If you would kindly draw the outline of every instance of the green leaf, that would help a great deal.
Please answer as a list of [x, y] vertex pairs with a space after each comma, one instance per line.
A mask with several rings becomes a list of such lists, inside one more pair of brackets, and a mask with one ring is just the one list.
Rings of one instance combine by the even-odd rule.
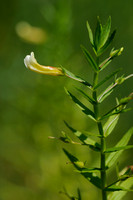
[[99, 65], [100, 71], [101, 71], [107, 67], [111, 62], [112, 61], [111, 57], [109, 57], [103, 61], [100, 65], [100, 67]]
[[128, 96], [128, 97], [123, 98], [120, 100], [118, 105], [117, 105], [105, 114], [101, 117], [101, 120], [103, 120], [103, 119], [113, 115], [125, 112], [129, 111], [131, 109], [125, 109], [127, 104], [129, 103], [129, 101], [133, 99], [133, 97], [132, 96]]
[[111, 17], [109, 17], [106, 24], [102, 27], [100, 38], [100, 39], [98, 47], [99, 45], [99, 50], [102, 46], [103, 47], [107, 40], [108, 39], [111, 27]]
[[132, 191], [133, 193], [133, 190], [122, 187], [122, 186], [113, 185], [111, 186], [106, 188], [106, 189], [104, 190], [113, 192], [118, 191]]
[[86, 81], [79, 77], [73, 74], [73, 73], [62, 67], [61, 67], [63, 71], [63, 72], [65, 75], [66, 76], [81, 83], [88, 86], [91, 90], [92, 86], [92, 85]]
[[98, 142], [94, 140], [82, 133], [83, 132], [78, 131], [70, 126], [66, 121], [65, 123], [66, 125], [74, 134], [84, 145], [87, 145], [92, 149], [96, 151], [100, 151], [101, 147], [99, 143]]
[[103, 120], [103, 119], [111, 116], [116, 115], [120, 113], [121, 113], [125, 106], [121, 105], [123, 104], [119, 104], [114, 107], [101, 117], [101, 120]]
[[62, 136], [59, 137], [59, 139], [65, 143], [73, 143], [72, 139], [63, 131], [62, 132]]
[[75, 167], [77, 170], [83, 170], [81, 169], [85, 168], [84, 164], [81, 160], [80, 162], [79, 159], [74, 156], [66, 150], [63, 148], [64, 153], [65, 153], [71, 162]]
[[81, 171], [80, 174], [82, 175], [89, 181], [96, 186], [96, 187], [101, 188], [101, 179], [93, 173], [88, 172], [84, 173], [82, 173], [82, 170], [84, 167], [80, 167], [80, 166], [76, 164], [79, 162], [80, 162], [77, 158], [68, 152], [67, 150], [63, 149], [64, 152], [69, 159], [75, 167], [77, 169], [80, 171]]
[[[111, 200], [120, 200], [126, 195], [128, 191], [120, 191], [112, 193], [111, 192], [108, 196], [108, 199]], [[133, 185], [133, 177], [130, 178], [121, 183], [120, 186], [125, 188], [130, 189]]]
[[124, 77], [122, 74], [122, 76], [117, 78], [114, 83], [113, 83], [101, 93], [98, 97], [98, 102], [100, 103], [106, 98], [113, 92], [114, 88], [116, 88], [116, 86], [121, 85], [126, 79], [127, 81], [127, 77]]
[[65, 187], [64, 190], [65, 191], [60, 191], [60, 194], [64, 194], [65, 195], [71, 200], [81, 200], [81, 196], [80, 191], [81, 190], [77, 189], [78, 197], [73, 196], [68, 193]]
[[109, 75], [107, 76], [93, 88], [96, 89], [107, 81], [119, 72], [121, 69], [119, 69], [113, 72]]
[[87, 29], [89, 34], [89, 38], [92, 45], [93, 47], [94, 44], [93, 39], [93, 35], [92, 31], [88, 22], [87, 23]]
[[99, 71], [99, 69], [95, 61], [91, 55], [86, 49], [85, 47], [81, 45], [81, 48], [87, 60], [94, 71]]
[[90, 96], [84, 92], [84, 91], [79, 88], [75, 87], [88, 101], [93, 105], [97, 103], [96, 102], [95, 99]]
[[97, 24], [95, 34], [94, 40], [94, 44], [96, 52], [99, 50], [99, 43], [101, 35], [102, 27], [102, 25], [101, 25], [99, 17], [97, 17]]
[[73, 95], [67, 90], [65, 89], [67, 94], [69, 95], [74, 102], [75, 104], [76, 102], [76, 104], [82, 111], [82, 112], [95, 121], [95, 114], [81, 102]]
[[93, 173], [88, 172], [84, 173], [81, 172], [80, 174], [84, 176], [82, 177], [85, 177], [87, 180], [100, 189], [101, 189], [101, 179]]
[[78, 195], [78, 200], [82, 200], [81, 195], [81, 193], [78, 187], [77, 191]]
[[114, 48], [111, 50], [110, 55], [112, 59], [115, 57], [119, 56], [119, 54], [120, 56], [124, 49], [122, 46], [121, 48], [114, 50]]
[[[116, 145], [116, 147], [126, 146], [128, 143], [133, 133], [133, 127], [131, 128], [130, 128], [122, 138]], [[107, 168], [110, 168], [116, 161], [119, 157], [123, 151], [122, 149], [121, 151], [112, 153], [108, 156], [106, 160], [106, 164]]]
[[98, 52], [99, 57], [109, 46], [113, 40], [115, 36], [116, 32], [116, 30], [114, 30], [104, 45]]
[[106, 149], [107, 150], [103, 152], [105, 153], [110, 153], [122, 150], [130, 149], [133, 148], [133, 145], [126, 145], [128, 146], [124, 146], [114, 147]]
[[[58, 139], [65, 143], [77, 144], [81, 145], [83, 144], [73, 141], [63, 130], [62, 132], [62, 136], [61, 136], [58, 138], [56, 139]], [[53, 136], [53, 138], [54, 138], [54, 137]]]
[[110, 116], [106, 123], [105, 123], [103, 128], [104, 132], [104, 136], [106, 137], [111, 134], [115, 127], [119, 119], [119, 116], [121, 115], [117, 114], [115, 115]]
[[112, 93], [114, 89], [117, 85], [118, 84], [113, 83], [112, 84], [108, 86], [109, 87], [105, 89], [98, 97], [98, 102], [100, 103], [104, 100]]
[[101, 171], [101, 168], [85, 168], [79, 171], [76, 171], [81, 173], [82, 171], [82, 174], [88, 172], [97, 172]]

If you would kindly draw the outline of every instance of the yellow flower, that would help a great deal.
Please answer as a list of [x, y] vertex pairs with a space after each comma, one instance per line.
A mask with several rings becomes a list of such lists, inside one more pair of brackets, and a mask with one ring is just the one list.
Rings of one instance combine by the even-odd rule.
[[45, 66], [41, 65], [38, 63], [37, 62], [34, 56], [34, 54], [35, 53], [31, 52], [31, 55], [27, 55], [24, 60], [24, 63], [27, 68], [35, 72], [43, 74], [51, 75], [55, 76], [59, 76], [64, 75], [64, 74], [61, 68], [53, 67], [49, 66]]

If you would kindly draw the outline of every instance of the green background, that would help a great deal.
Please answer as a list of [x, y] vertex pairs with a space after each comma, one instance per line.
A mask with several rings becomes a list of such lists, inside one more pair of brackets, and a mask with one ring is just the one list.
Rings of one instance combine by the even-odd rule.
[[[116, 48], [124, 47], [124, 51], [121, 56], [112, 62], [102, 75], [106, 74], [118, 68], [122, 67], [125, 75], [132, 73], [133, 49], [133, 0], [124, 1], [120, 0], [100, 0], [11, 0], [13, 1], [5, 0], [0, 3], [1, 7], [0, 18], [0, 200], [64, 200], [68, 198], [64, 195], [59, 193], [65, 186], [70, 194], [75, 194], [78, 187], [81, 189], [83, 199], [95, 200], [100, 199], [100, 192], [82, 177], [74, 171], [71, 162], [70, 164], [62, 151], [63, 146], [79, 157], [82, 161], [86, 161], [89, 167], [98, 165], [98, 155], [87, 148], [63, 144], [58, 140], [49, 140], [48, 136], [60, 137], [62, 129], [71, 134], [65, 126], [63, 120], [67, 121], [79, 130], [84, 130], [95, 131], [95, 124], [85, 117], [75, 106], [64, 92], [64, 86], [73, 91], [73, 86], [80, 86], [72, 80], [62, 77], [54, 77], [37, 74], [26, 69], [23, 61], [25, 56], [33, 51], [37, 59], [40, 64], [55, 66], [62, 66], [91, 82], [92, 80], [92, 72], [83, 55], [80, 48], [81, 43], [90, 50], [90, 45], [86, 25], [87, 19], [94, 31], [96, 24], [96, 19], [98, 15], [104, 24], [110, 15], [112, 19], [112, 30], [116, 28], [117, 33], [112, 46]], [[17, 24], [24, 21], [31, 25], [43, 29], [45, 34], [44, 41], [40, 44], [36, 44], [20, 37], [16, 30]], [[133, 113], [129, 112], [121, 116], [117, 127], [107, 141], [109, 146], [115, 144], [121, 137], [133, 124]], [[110, 108], [115, 102], [115, 96], [120, 98], [126, 96], [132, 92], [132, 87], [133, 81], [130, 79], [117, 89], [113, 95], [105, 101], [105, 105], [101, 107], [101, 110]], [[133, 164], [132, 155], [133, 151], [127, 149], [120, 160], [120, 169], [126, 166]], [[112, 169], [109, 173], [109, 182], [112, 181], [116, 173]], [[125, 197], [125, 200], [132, 200], [132, 193]]]

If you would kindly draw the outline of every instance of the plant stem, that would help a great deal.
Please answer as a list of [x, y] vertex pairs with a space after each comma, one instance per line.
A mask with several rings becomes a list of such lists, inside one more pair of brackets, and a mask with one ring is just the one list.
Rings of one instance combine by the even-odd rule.
[[[107, 195], [105, 190], [106, 184], [106, 173], [105, 158], [105, 154], [104, 152], [106, 148], [106, 143], [104, 135], [103, 128], [102, 124], [100, 120], [98, 120], [99, 118], [99, 112], [98, 103], [96, 103], [94, 106], [94, 110], [95, 116], [97, 120], [97, 124], [99, 133], [101, 136], [101, 153], [100, 151], [101, 157], [101, 184], [102, 196], [102, 200], [107, 200]], [[99, 72], [95, 72], [94, 77], [93, 84], [93, 88], [98, 82], [98, 78]], [[97, 90], [93, 90], [93, 94], [92, 92], [93, 97], [95, 100], [97, 102]]]

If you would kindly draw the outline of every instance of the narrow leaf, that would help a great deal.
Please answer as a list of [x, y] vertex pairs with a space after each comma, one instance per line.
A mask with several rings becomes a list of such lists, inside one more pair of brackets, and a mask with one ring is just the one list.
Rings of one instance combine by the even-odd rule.
[[99, 43], [101, 35], [102, 27], [102, 25], [101, 25], [99, 17], [97, 17], [97, 24], [95, 34], [94, 42], [96, 53], [99, 49]]
[[[73, 141], [63, 130], [62, 132], [62, 136], [61, 136], [58, 138], [56, 138], [62, 141], [62, 142], [67, 143], [76, 144], [81, 145], [83, 144]], [[54, 137], [53, 138], [54, 140]]]
[[133, 193], [133, 190], [122, 187], [122, 186], [113, 185], [111, 186], [106, 188], [106, 189], [104, 190], [113, 192], [118, 191], [132, 191]]
[[92, 45], [93, 47], [94, 44], [93, 39], [93, 35], [92, 31], [88, 22], [87, 23], [87, 29], [89, 34], [89, 38]]
[[106, 24], [102, 27], [101, 35], [99, 43], [99, 48], [103, 47], [107, 40], [109, 36], [111, 25], [111, 17], [109, 17]]
[[99, 147], [101, 147], [99, 143], [98, 142], [94, 140], [82, 133], [83, 132], [78, 131], [70, 126], [66, 121], [65, 123], [66, 125], [74, 134], [84, 145], [87, 145], [92, 149], [96, 151], [100, 151], [101, 148]]
[[109, 58], [108, 58], [105, 60], [100, 64], [100, 71], [101, 71], [107, 67], [111, 62], [112, 60], [110, 56]]
[[122, 150], [130, 149], [133, 148], [133, 145], [126, 145], [128, 146], [124, 146], [114, 147], [106, 149], [107, 150], [103, 152], [105, 153], [110, 153]]
[[[116, 30], [114, 30], [104, 45], [98, 52], [99, 57], [109, 46], [113, 40], [115, 36], [116, 32]], [[104, 66], [104, 68], [105, 68], [105, 67]]]
[[73, 73], [62, 67], [61, 67], [65, 75], [68, 77], [81, 83], [88, 86], [91, 90], [92, 86], [92, 85], [83, 79], [73, 74]]
[[98, 71], [99, 70], [97, 65], [95, 61], [91, 55], [86, 49], [85, 47], [81, 45], [81, 48], [87, 60], [91, 66], [94, 71]]
[[101, 120], [103, 120], [103, 119], [113, 115], [126, 112], [130, 110], [131, 109], [126, 109], [126, 105], [130, 102], [129, 101], [133, 99], [133, 97], [132, 96], [128, 96], [128, 97], [123, 98], [120, 100], [118, 105], [117, 105], [105, 114], [101, 117]]
[[105, 118], [116, 115], [120, 113], [121, 113], [125, 106], [124, 107], [121, 103], [119, 104], [114, 107], [101, 117], [101, 121], [102, 120]]
[[74, 87], [88, 100], [92, 105], [96, 104], [96, 101], [93, 99], [95, 98], [93, 98], [87, 94], [82, 90], [80, 88]]
[[78, 195], [78, 200], [82, 200], [81, 195], [81, 193], [78, 187], [77, 191]]
[[110, 116], [106, 123], [105, 123], [103, 128], [104, 132], [104, 136], [106, 137], [111, 134], [115, 127], [119, 119], [119, 116], [121, 115], [117, 114], [115, 115]]
[[107, 76], [93, 88], [96, 89], [107, 81], [119, 72], [121, 69], [119, 69], [113, 72], [109, 75]]
[[[112, 193], [111, 192], [108, 196], [108, 199], [111, 200], [120, 200], [125, 196], [128, 191], [120, 191]], [[133, 185], [133, 177], [130, 178], [121, 183], [120, 186], [125, 188], [130, 189]]]
[[76, 102], [76, 104], [82, 111], [82, 112], [95, 121], [95, 114], [81, 102], [73, 95], [67, 90], [65, 89], [67, 94], [69, 95], [74, 102], [75, 104]]
[[77, 172], [83, 173], [81, 174], [88, 172], [97, 172], [101, 171], [101, 168], [85, 168], [79, 171]]
[[[127, 131], [127, 132], [122, 138], [116, 145], [116, 147], [126, 146], [128, 143], [133, 133], [133, 127], [131, 128]], [[123, 151], [122, 149], [121, 151], [117, 152], [111, 153], [106, 160], [106, 164], [107, 168], [111, 167], [116, 161], [119, 157]]]
[[104, 90], [98, 97], [98, 102], [100, 103], [104, 100], [112, 93], [114, 89], [117, 85], [117, 83], [112, 83], [109, 87]]
[[93, 173], [88, 172], [84, 173], [82, 173], [82, 170], [84, 167], [81, 167], [76, 164], [76, 163], [80, 161], [74, 156], [67, 151], [68, 150], [63, 149], [64, 152], [69, 159], [75, 167], [77, 169], [80, 171], [81, 171], [80, 174], [82, 175], [89, 181], [96, 186], [96, 187], [101, 188], [101, 179]]

